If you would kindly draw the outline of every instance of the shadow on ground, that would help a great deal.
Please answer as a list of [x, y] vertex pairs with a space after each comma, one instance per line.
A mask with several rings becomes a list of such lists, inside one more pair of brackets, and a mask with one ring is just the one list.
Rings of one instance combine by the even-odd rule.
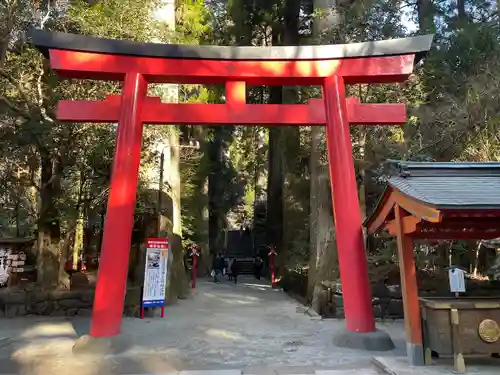
[[395, 357], [405, 355], [403, 322], [390, 322], [381, 324], [379, 328], [389, 332], [397, 346], [392, 352], [381, 353], [365, 352], [335, 347], [332, 342], [333, 335], [345, 325], [342, 321], [313, 319], [293, 300], [284, 293], [250, 277], [243, 277], [237, 285], [224, 280], [221, 284], [215, 284], [207, 280], [201, 280], [192, 298], [166, 308], [164, 318], [157, 317], [144, 319], [124, 318], [122, 331], [129, 342], [129, 350], [117, 355], [74, 356], [71, 350], [75, 339], [88, 331], [90, 318], [76, 317], [71, 319], [30, 317], [0, 320], [1, 329], [0, 336], [8, 339], [0, 341], [0, 374], [53, 375], [75, 373], [80, 375], [162, 373], [184, 370], [192, 370], [299, 367], [303, 369], [332, 368], [354, 368], [368, 365], [374, 355]]

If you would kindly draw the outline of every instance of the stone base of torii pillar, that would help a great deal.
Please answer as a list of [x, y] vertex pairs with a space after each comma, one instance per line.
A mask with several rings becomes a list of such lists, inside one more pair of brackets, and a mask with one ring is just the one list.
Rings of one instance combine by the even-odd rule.
[[109, 337], [95, 337], [88, 335], [84, 335], [78, 338], [75, 342], [72, 349], [74, 354], [86, 354], [99, 355], [119, 354], [124, 352], [132, 346], [132, 337], [126, 334], [121, 333], [121, 334]]
[[372, 332], [352, 332], [345, 330], [334, 333], [333, 342], [335, 346], [346, 348], [357, 349], [372, 351], [389, 351], [395, 348], [394, 344], [390, 336], [386, 332], [379, 330]]

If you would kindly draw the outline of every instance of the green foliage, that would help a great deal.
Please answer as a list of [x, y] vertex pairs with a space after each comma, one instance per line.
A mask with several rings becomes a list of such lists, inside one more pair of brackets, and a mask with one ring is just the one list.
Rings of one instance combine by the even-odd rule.
[[110, 0], [95, 2], [89, 2], [85, 0], [78, 0], [73, 1], [67, 12], [67, 16], [69, 31], [82, 34], [117, 39], [124, 39], [140, 41], [149, 41], [151, 37], [152, 32], [160, 27], [159, 21], [155, 21], [151, 16], [154, 10], [161, 4], [161, 0]]
[[[151, 17], [161, 4], [160, 0], [120, 0], [55, 2], [0, 1], [0, 159], [0, 234], [5, 235], [31, 235], [56, 223], [60, 230], [59, 243], [71, 242], [79, 205], [85, 205], [85, 233], [95, 233], [87, 245], [93, 252], [99, 246], [98, 235], [106, 202], [114, 145], [115, 127], [107, 124], [62, 124], [54, 120], [55, 105], [59, 99], [102, 99], [108, 94], [120, 92], [120, 84], [60, 79], [53, 74], [38, 52], [21, 37], [29, 26], [105, 37], [141, 41], [155, 40], [189, 44], [258, 45], [284, 44], [287, 18], [293, 1], [247, 0], [213, 0], [177, 1], [176, 30]], [[335, 1], [339, 5], [340, 23], [329, 25], [321, 36], [312, 36], [312, 26], [331, 14], [302, 3], [298, 24], [300, 39], [312, 44], [386, 39], [427, 32], [436, 32], [434, 48], [406, 83], [386, 85], [359, 85], [348, 87], [349, 93], [365, 102], [400, 102], [408, 105], [408, 123], [402, 127], [353, 128], [351, 133], [359, 183], [363, 185], [368, 212], [380, 193], [380, 164], [384, 159], [500, 161], [500, 79], [500, 33], [496, 3], [484, 0], [466, 0], [464, 10], [457, 9], [457, 2], [424, 0], [418, 3], [428, 6], [417, 8], [413, 3], [388, 0]], [[264, 216], [261, 202], [267, 189], [269, 134], [265, 128], [236, 126], [206, 128], [183, 126], [175, 130], [162, 128], [148, 129], [144, 140], [142, 160], [144, 166], [158, 164], [158, 152], [149, 148], [155, 139], [168, 137], [171, 131], [176, 131], [183, 145], [197, 139], [200, 150], [186, 149], [182, 151], [180, 164], [184, 244], [206, 241], [206, 206], [217, 216], [218, 230], [252, 222], [255, 216], [254, 207], [258, 205], [260, 225]], [[310, 128], [281, 130], [279, 139], [283, 160], [286, 246], [290, 263], [302, 264], [309, 256]], [[224, 89], [218, 86], [180, 85], [179, 101], [190, 103], [223, 103]], [[151, 182], [141, 176], [137, 219], [155, 213], [155, 198], [147, 194]], [[299, 104], [321, 94], [317, 87], [285, 88], [285, 98]], [[265, 103], [269, 101], [268, 88], [247, 87], [248, 103]], [[377, 256], [388, 261], [394, 257], [393, 244], [388, 242]], [[456, 250], [465, 263], [471, 252], [467, 244]], [[431, 255], [424, 255], [420, 265], [435, 263]], [[327, 163], [324, 142], [320, 163]], [[43, 163], [48, 168], [42, 176], [40, 167]]]
[[212, 27], [209, 22], [210, 14], [204, 0], [195, 0], [191, 1], [182, 1], [180, 5], [176, 22], [176, 28], [177, 42], [185, 44], [203, 44], [206, 42], [210, 41], [211, 31], [212, 33]]
[[[150, 18], [152, 9], [158, 4], [153, 1], [109, 1], [90, 4], [86, 1], [72, 1], [66, 6], [57, 2], [36, 2], [29, 5], [22, 1], [1, 2], [0, 17], [1, 31], [0, 46], [0, 116], [1, 126], [0, 152], [2, 167], [0, 176], [2, 183], [1, 199], [4, 203], [0, 213], [0, 236], [27, 236], [40, 233], [49, 237], [52, 244], [50, 249], [64, 262], [68, 256], [67, 252], [73, 239], [79, 207], [84, 207], [87, 254], [97, 252], [107, 198], [116, 129], [112, 124], [63, 124], [55, 120], [55, 105], [59, 99], [103, 99], [105, 95], [118, 92], [120, 84], [112, 83], [58, 79], [50, 70], [48, 65], [39, 52], [30, 46], [22, 37], [27, 28], [33, 26], [53, 30], [81, 33], [103, 37], [121, 38], [146, 41], [157, 25]], [[150, 140], [146, 136], [144, 143], [143, 161], [147, 163], [150, 158], [147, 148]], [[43, 264], [38, 271], [43, 272]]]

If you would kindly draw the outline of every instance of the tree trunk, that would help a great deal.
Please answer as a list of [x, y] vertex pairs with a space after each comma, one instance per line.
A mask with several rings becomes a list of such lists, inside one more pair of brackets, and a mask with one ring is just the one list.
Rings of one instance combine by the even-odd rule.
[[321, 157], [323, 150], [322, 141], [325, 137], [324, 127], [313, 127], [311, 133], [312, 140], [311, 145], [310, 168], [311, 173], [310, 204], [310, 255], [308, 281], [308, 297], [311, 301], [312, 307], [316, 312], [320, 313], [324, 302], [322, 298], [323, 290], [321, 283], [325, 281], [335, 282], [338, 278], [338, 258], [335, 237], [335, 230], [331, 197], [330, 181], [328, 171], [328, 165], [321, 163]]
[[[322, 307], [322, 301], [321, 297], [323, 290], [320, 284], [324, 281], [335, 281], [338, 273], [337, 254], [331, 197], [330, 181], [328, 175], [328, 165], [321, 162], [322, 154], [326, 152], [323, 143], [325, 136], [324, 127], [314, 127], [311, 129], [310, 178], [311, 183], [310, 190], [310, 255], [308, 281], [308, 297], [312, 302], [312, 307], [319, 313]], [[342, 6], [344, 2], [340, 0], [314, 0], [314, 10], [320, 9], [324, 12], [324, 16], [316, 20], [314, 26], [314, 35], [318, 38], [327, 30], [334, 29], [340, 44], [344, 39], [342, 30], [343, 18]]]
[[[283, 185], [284, 181], [283, 170], [283, 154], [282, 127], [269, 127], [269, 144], [268, 159], [269, 163], [268, 170], [267, 199], [267, 243], [275, 246], [279, 257], [283, 250]], [[283, 96], [282, 87], [274, 86], [269, 88], [269, 104], [282, 104], [283, 100]], [[275, 27], [272, 31], [272, 45], [279, 45], [280, 35], [279, 28]]]
[[466, 3], [466, 0], [457, 0], [457, 13], [459, 25], [463, 23], [463, 22], [467, 22], [468, 19], [465, 7]]
[[37, 252], [37, 281], [44, 289], [52, 289], [57, 288], [59, 284], [60, 266], [60, 234], [59, 213], [55, 205], [55, 187], [52, 181], [53, 177], [53, 162], [49, 155], [42, 155], [41, 160], [41, 178], [40, 201], [40, 211], [38, 227]]
[[[172, 225], [168, 234], [169, 241], [168, 271], [166, 288], [167, 298], [170, 303], [174, 303], [179, 298], [185, 298], [188, 292], [188, 282], [186, 270], [184, 266], [184, 252], [182, 244], [181, 199], [181, 184], [179, 164], [180, 160], [180, 153], [179, 132], [177, 127], [170, 127], [168, 134], [167, 147], [164, 147], [161, 169], [159, 175], [166, 180], [170, 187], [170, 196], [172, 203]], [[163, 22], [165, 27], [174, 34], [176, 27], [176, 8], [174, 0], [163, 0], [158, 3], [156, 11], [157, 21]], [[165, 102], [176, 103], [179, 101], [179, 86], [175, 84], [166, 84], [159, 87], [160, 95]], [[161, 205], [163, 199], [160, 198], [158, 204], [157, 226], [156, 230], [163, 237], [167, 236], [166, 226], [164, 226], [161, 213], [162, 209]], [[159, 191], [164, 186], [163, 179], [160, 183]], [[159, 192], [159, 197], [163, 195], [163, 191]]]
[[309, 300], [313, 300], [313, 293], [316, 281], [316, 265], [318, 261], [317, 246], [316, 247], [318, 232], [318, 182], [320, 165], [322, 137], [324, 137], [324, 129], [321, 127], [312, 126], [311, 129], [311, 147], [309, 164], [310, 170], [310, 187], [309, 220], [310, 242], [310, 256], [308, 276], [308, 294], [307, 296]]
[[200, 230], [197, 236], [200, 240], [198, 244], [200, 245], [201, 249], [201, 253], [198, 259], [198, 263], [197, 270], [198, 275], [203, 276], [209, 274], [210, 270], [211, 263], [209, 243], [209, 222], [208, 199], [208, 177], [201, 179], [201, 184], [199, 188], [201, 193], [200, 196], [203, 203], [199, 213]]
[[172, 303], [172, 298], [186, 298], [189, 290], [188, 280], [184, 260], [184, 252], [182, 244], [181, 200], [181, 182], [179, 170], [180, 154], [179, 135], [177, 131], [171, 131], [169, 139], [169, 151], [171, 154], [169, 166], [172, 204], [173, 209], [172, 232], [169, 239], [169, 246], [172, 256], [171, 265], [169, 298]]
[[[282, 129], [279, 127], [271, 127], [269, 130], [269, 157], [267, 193], [267, 240], [268, 244], [273, 244], [280, 255], [283, 251], [283, 181], [284, 183], [283, 168]], [[274, 87], [270, 89], [270, 104], [277, 104], [281, 102], [282, 92], [280, 87]]]
[[334, 220], [332, 208], [330, 182], [328, 171], [323, 171], [319, 176], [317, 185], [318, 193], [316, 201], [317, 217], [317, 236], [315, 242], [315, 247], [312, 253], [316, 256], [310, 260], [314, 265], [314, 284], [311, 305], [316, 312], [320, 313], [323, 307], [324, 302], [322, 298], [323, 289], [321, 285], [322, 281], [334, 281], [338, 279], [338, 261], [335, 237], [335, 229], [333, 223]]
[[416, 5], [417, 9], [419, 29], [421, 33], [430, 33], [434, 32], [435, 28], [434, 15], [434, 7], [433, 0], [417, 0]]
[[[301, 231], [306, 228], [307, 223], [302, 222], [301, 218], [297, 217], [293, 207], [286, 203], [292, 201], [304, 201], [304, 206], [307, 206], [307, 198], [297, 194], [297, 189], [295, 181], [301, 180], [295, 177], [303, 175], [303, 170], [297, 168], [297, 163], [293, 162], [297, 159], [297, 152], [301, 150], [300, 137], [300, 128], [295, 126], [293, 127], [283, 127], [281, 130], [281, 144], [283, 183], [283, 213], [282, 217], [290, 219], [282, 221], [283, 245], [281, 251], [278, 252], [278, 264], [285, 265], [286, 261], [290, 259], [289, 252], [296, 250], [296, 241], [303, 237]], [[290, 46], [295, 46], [299, 45], [299, 24], [300, 0], [287, 0], [285, 6], [284, 12], [283, 45]], [[297, 86], [284, 86], [282, 90], [282, 104], [295, 104], [298, 102], [299, 90]]]
[[208, 146], [208, 155], [210, 166], [210, 173], [208, 177], [209, 219], [209, 245], [210, 253], [213, 254], [222, 251], [223, 246], [223, 242], [221, 237], [221, 233], [223, 229], [221, 217], [221, 206], [220, 202], [223, 194], [223, 188], [220, 183], [220, 175], [223, 169], [222, 162], [223, 147], [222, 140], [222, 130], [219, 126], [213, 129], [213, 139]]
[[75, 231], [73, 248], [72, 257], [72, 266], [73, 270], [77, 270], [79, 255], [83, 251], [84, 221], [84, 205], [83, 205], [85, 177], [83, 171], [80, 174], [80, 185], [76, 210], [77, 212], [77, 217], [75, 227]]
[[21, 199], [17, 198], [15, 206], [15, 220], [16, 236], [17, 238], [21, 237], [20, 222], [20, 200]]

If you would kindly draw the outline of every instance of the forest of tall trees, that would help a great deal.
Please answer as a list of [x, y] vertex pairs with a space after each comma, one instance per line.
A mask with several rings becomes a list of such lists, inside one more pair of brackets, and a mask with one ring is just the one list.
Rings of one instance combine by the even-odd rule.
[[[354, 127], [351, 132], [362, 216], [369, 214], [383, 187], [383, 162], [388, 159], [424, 161], [500, 161], [500, 1], [483, 0], [176, 0], [174, 24], [154, 15], [170, 0], [0, 0], [0, 237], [35, 237], [34, 257], [37, 265], [37, 282], [43, 289], [68, 286], [63, 265], [82, 253], [97, 257], [100, 249], [115, 140], [115, 126], [108, 124], [70, 124], [57, 122], [54, 112], [58, 99], [102, 99], [107, 94], [120, 92], [120, 84], [58, 79], [42, 56], [30, 45], [25, 33], [31, 27], [112, 38], [152, 42], [251, 46], [330, 44], [377, 40], [430, 33], [436, 34], [432, 50], [406, 83], [394, 85], [358, 85], [348, 87], [350, 95], [369, 103], [406, 103], [409, 121], [402, 127]], [[279, 269], [308, 271], [308, 298], [314, 302], [320, 282], [338, 280], [333, 218], [323, 130], [318, 127], [245, 127], [236, 125], [223, 127], [165, 126], [148, 127], [144, 134], [139, 189], [133, 237], [132, 260], [138, 262], [147, 236], [176, 233], [182, 240], [174, 254], [175, 299], [186, 294], [182, 263], [183, 251], [193, 243], [201, 244], [205, 258], [224, 248], [224, 231], [245, 226], [263, 233], [265, 243], [277, 246]], [[417, 258], [418, 266], [442, 269], [449, 263], [448, 252], [453, 249], [454, 262], [469, 268], [476, 264], [481, 242], [432, 243]], [[302, 103], [321, 95], [318, 87], [250, 87], [247, 93], [249, 103]], [[368, 238], [371, 274], [389, 273], [395, 261], [395, 246], [392, 241]], [[224, 103], [224, 89], [217, 86], [181, 85], [175, 88], [176, 102]], [[500, 264], [482, 267], [481, 272], [495, 278], [500, 272]], [[373, 271], [383, 263], [386, 270]], [[496, 250], [488, 250], [493, 258]]]

